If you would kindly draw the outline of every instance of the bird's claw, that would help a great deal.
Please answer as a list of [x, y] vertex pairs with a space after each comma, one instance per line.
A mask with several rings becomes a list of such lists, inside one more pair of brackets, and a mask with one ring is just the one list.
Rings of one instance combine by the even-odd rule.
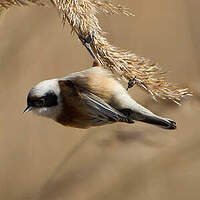
[[83, 45], [84, 45], [94, 59], [97, 59], [95, 54], [93, 50], [92, 49], [91, 44], [93, 43], [94, 39], [95, 35], [94, 37], [94, 32], [90, 33], [92, 34], [89, 34], [85, 37], [84, 37], [80, 35], [78, 36]]
[[136, 84], [136, 75], [135, 77], [129, 80], [128, 84], [127, 91], [131, 88]]

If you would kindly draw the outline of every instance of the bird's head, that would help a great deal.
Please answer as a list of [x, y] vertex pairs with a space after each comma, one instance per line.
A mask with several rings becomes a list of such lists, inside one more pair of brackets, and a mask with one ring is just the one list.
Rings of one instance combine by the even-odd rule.
[[36, 114], [54, 119], [56, 119], [62, 108], [60, 100], [60, 88], [57, 79], [53, 79], [49, 80], [46, 80], [41, 82], [31, 89], [28, 95], [27, 100], [27, 106], [25, 110], [24, 109], [24, 113], [26, 113], [32, 110], [35, 114]]

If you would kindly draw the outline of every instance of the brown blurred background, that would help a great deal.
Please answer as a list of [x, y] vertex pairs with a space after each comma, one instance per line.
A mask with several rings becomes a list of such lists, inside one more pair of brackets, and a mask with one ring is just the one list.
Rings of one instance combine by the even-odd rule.
[[24, 115], [23, 111], [26, 105], [26, 96], [30, 88], [40, 81], [51, 78], [64, 76], [69, 73], [84, 69], [90, 65], [92, 60], [75, 36], [70, 35], [70, 28], [68, 24], [63, 29], [56, 10], [36, 7], [16, 8], [10, 10], [1, 22], [0, 29], [0, 106], [0, 199], [5, 200], [106, 200], [170, 200], [195, 200], [200, 199], [200, 133], [199, 129], [200, 117], [200, 103], [199, 99], [200, 89], [200, 56], [200, 16], [199, 12], [200, 1], [194, 0], [126, 0], [121, 3], [131, 8], [137, 17], [111, 16], [101, 16], [101, 24], [108, 33], [109, 40], [117, 46], [129, 49], [139, 55], [151, 58], [159, 62], [164, 71], [169, 71], [167, 78], [183, 87], [191, 87], [197, 96], [188, 99], [180, 106], [167, 102], [155, 103], [148, 94], [135, 87], [131, 91], [132, 96], [140, 103], [158, 114], [177, 120], [178, 127], [177, 131], [168, 131], [152, 126], [139, 123], [132, 125], [118, 124], [84, 130], [64, 127], [48, 119], [38, 117], [31, 114]]

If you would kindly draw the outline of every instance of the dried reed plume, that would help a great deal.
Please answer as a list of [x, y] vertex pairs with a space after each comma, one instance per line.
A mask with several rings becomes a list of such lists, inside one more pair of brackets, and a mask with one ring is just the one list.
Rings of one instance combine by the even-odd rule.
[[[180, 89], [172, 83], [167, 82], [162, 71], [157, 63], [154, 63], [150, 60], [143, 57], [140, 57], [126, 50], [122, 50], [113, 46], [109, 43], [105, 37], [105, 32], [103, 32], [96, 15], [100, 12], [108, 14], [123, 14], [128, 16], [132, 15], [127, 9], [119, 5], [116, 6], [109, 2], [109, 0], [50, 0], [53, 4], [58, 10], [62, 17], [63, 23], [64, 25], [67, 20], [72, 28], [72, 32], [74, 32], [80, 37], [85, 38], [89, 35], [94, 34], [94, 40], [91, 45], [93, 51], [97, 58], [105, 68], [107, 68], [124, 80], [129, 80], [136, 77], [136, 84], [141, 87], [148, 91], [153, 97], [155, 100], [157, 96], [162, 99], [168, 99], [173, 101], [177, 103], [185, 96], [190, 95], [188, 88]], [[39, 5], [46, 5], [47, 0], [42, 1], [38, 0], [0, 0], [0, 8], [8, 8], [14, 5], [26, 5], [29, 3], [33, 3]]]

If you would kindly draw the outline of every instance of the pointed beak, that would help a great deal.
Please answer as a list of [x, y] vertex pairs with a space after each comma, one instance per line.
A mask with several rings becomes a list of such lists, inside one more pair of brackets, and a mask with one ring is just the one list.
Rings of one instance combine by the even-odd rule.
[[31, 106], [27, 106], [27, 107], [24, 111], [23, 113], [26, 113], [32, 110], [33, 108]]

